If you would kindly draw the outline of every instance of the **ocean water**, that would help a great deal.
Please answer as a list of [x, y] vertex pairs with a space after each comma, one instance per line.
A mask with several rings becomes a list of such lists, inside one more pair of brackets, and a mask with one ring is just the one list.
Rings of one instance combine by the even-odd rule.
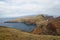
[[[34, 29], [33, 28], [37, 27], [35, 25], [28, 25], [23, 23], [4, 23], [4, 21], [7, 21], [8, 19], [0, 19], [0, 26], [5, 26], [10, 28], [15, 28], [19, 30], [22, 30], [28, 32]], [[10, 20], [10, 19], [9, 19]]]

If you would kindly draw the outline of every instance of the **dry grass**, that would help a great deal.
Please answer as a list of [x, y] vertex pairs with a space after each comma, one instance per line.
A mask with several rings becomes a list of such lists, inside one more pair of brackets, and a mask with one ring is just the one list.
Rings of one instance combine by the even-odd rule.
[[8, 28], [0, 27], [0, 40], [60, 40], [60, 36], [56, 36], [48, 35], [36, 35], [24, 32], [22, 32], [22, 31], [11, 28]]

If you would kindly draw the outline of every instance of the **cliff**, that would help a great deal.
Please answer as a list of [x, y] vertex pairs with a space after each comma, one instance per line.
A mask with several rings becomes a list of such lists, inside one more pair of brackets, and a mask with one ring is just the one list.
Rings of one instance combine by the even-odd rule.
[[[37, 27], [32, 30], [31, 33], [33, 33], [33, 34], [38, 34], [41, 35], [42, 33], [43, 35], [60, 35], [60, 17], [57, 17], [57, 18], [52, 18], [50, 17], [50, 18], [48, 18], [48, 21], [45, 20], [42, 20], [42, 19], [41, 20], [37, 21]], [[42, 21], [41, 20], [42, 20]]]

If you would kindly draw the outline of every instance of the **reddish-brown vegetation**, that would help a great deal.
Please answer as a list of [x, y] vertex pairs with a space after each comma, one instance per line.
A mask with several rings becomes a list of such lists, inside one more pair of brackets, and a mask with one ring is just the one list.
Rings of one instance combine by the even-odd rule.
[[[57, 28], [58, 28], [58, 22], [54, 20], [52, 20], [51, 22], [48, 23], [46, 27], [45, 27], [45, 25], [39, 27], [37, 27], [35, 29], [33, 29], [32, 33], [34, 33], [34, 34], [44, 34], [44, 32], [43, 31], [46, 31], [45, 33], [49, 35], [55, 35], [57, 33]], [[43, 30], [46, 29], [46, 30]], [[45, 28], [44, 27], [45, 27]], [[44, 28], [44, 29], [43, 28]], [[43, 32], [43, 33], [42, 32]]]

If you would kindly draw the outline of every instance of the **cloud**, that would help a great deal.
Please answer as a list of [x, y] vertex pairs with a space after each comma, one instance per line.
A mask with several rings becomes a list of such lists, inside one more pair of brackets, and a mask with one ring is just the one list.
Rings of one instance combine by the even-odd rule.
[[[7, 0], [3, 1], [0, 1], [0, 17], [13, 17], [21, 16], [28, 15], [39, 14], [43, 13], [44, 14], [51, 14], [54, 13], [52, 14], [56, 13], [55, 14], [58, 13], [58, 12], [60, 7], [59, 7], [60, 3], [60, 0]], [[53, 9], [55, 9], [56, 8], [56, 10], [58, 10], [57, 12], [55, 13]], [[55, 7], [56, 6], [58, 6], [59, 8]], [[14, 15], [15, 16], [13, 16], [13, 15]]]

